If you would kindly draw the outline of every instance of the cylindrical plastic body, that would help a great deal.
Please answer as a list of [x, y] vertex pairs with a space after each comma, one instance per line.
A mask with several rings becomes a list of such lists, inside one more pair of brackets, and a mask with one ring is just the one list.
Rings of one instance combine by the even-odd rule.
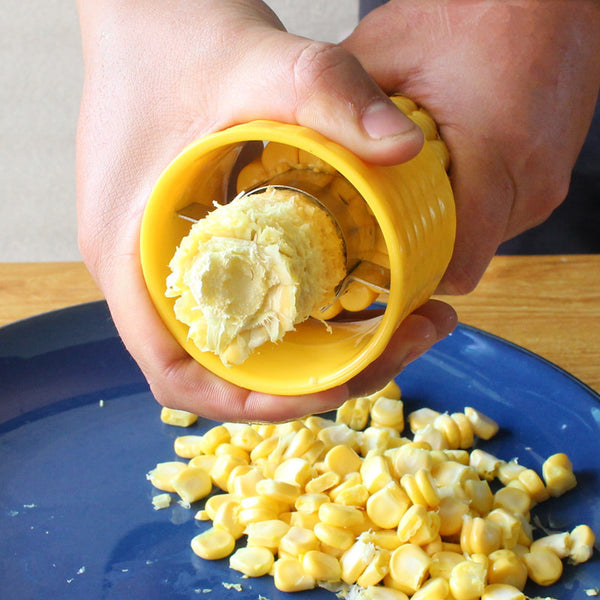
[[[253, 121], [210, 135], [194, 143], [181, 153], [162, 174], [149, 199], [142, 223], [141, 238], [142, 268], [149, 292], [159, 314], [173, 335], [192, 357], [217, 375], [239, 386], [262, 392], [283, 395], [295, 395], [321, 391], [344, 383], [360, 372], [381, 354], [401, 321], [430, 297], [435, 290], [450, 260], [455, 237], [455, 211], [452, 190], [443, 162], [431, 143], [427, 141], [418, 156], [404, 164], [386, 167], [369, 165], [344, 148], [312, 130], [299, 126], [267, 121]], [[187, 326], [176, 320], [173, 309], [174, 299], [164, 296], [170, 261], [182, 238], [189, 232], [190, 223], [177, 216], [179, 211], [194, 201], [207, 205], [227, 202], [238, 190], [231, 191], [231, 179], [240, 169], [238, 158], [245, 144], [253, 141], [283, 144], [316, 157], [343, 177], [359, 193], [374, 221], [376, 247], [366, 258], [389, 268], [389, 293], [383, 314], [353, 321], [328, 321], [328, 328], [319, 320], [311, 319], [299, 324], [278, 343], [267, 343], [259, 348], [242, 364], [226, 367], [215, 354], [200, 351], [187, 337]], [[315, 178], [322, 175], [315, 171]]]

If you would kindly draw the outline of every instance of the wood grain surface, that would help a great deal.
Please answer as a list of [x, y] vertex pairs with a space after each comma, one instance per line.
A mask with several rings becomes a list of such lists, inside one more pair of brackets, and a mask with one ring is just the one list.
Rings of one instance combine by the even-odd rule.
[[[577, 256], [496, 256], [476, 290], [467, 296], [442, 298], [455, 307], [461, 322], [480, 328], [526, 348], [547, 359], [574, 375], [600, 393], [600, 256]], [[5, 324], [55, 309], [102, 299], [102, 294], [82, 263], [0, 263], [0, 326]]]

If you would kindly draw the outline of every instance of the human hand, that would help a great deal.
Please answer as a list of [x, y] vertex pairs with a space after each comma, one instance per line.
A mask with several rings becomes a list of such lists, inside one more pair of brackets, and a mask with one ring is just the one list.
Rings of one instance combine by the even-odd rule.
[[358, 377], [339, 388], [303, 397], [274, 397], [238, 388], [209, 373], [182, 350], [160, 320], [149, 298], [141, 272], [139, 250], [139, 229], [146, 201], [161, 172], [184, 147], [204, 135], [238, 123], [263, 117], [313, 128], [370, 161], [389, 164], [409, 159], [420, 150], [422, 135], [390, 102], [387, 97], [347, 51], [332, 45], [312, 42], [286, 33], [274, 14], [262, 2], [217, 0], [148, 2], [80, 0], [79, 6], [86, 73], [78, 133], [78, 210], [80, 247], [85, 262], [104, 293], [116, 325], [127, 348], [139, 364], [159, 403], [220, 420], [281, 420], [334, 408], [347, 398], [377, 389], [454, 327], [457, 318], [451, 308], [440, 302], [429, 302], [402, 323], [384, 354]]
[[437, 122], [451, 155], [451, 177], [457, 205], [457, 234], [454, 255], [439, 289], [440, 293], [466, 293], [474, 288], [501, 242], [545, 220], [566, 195], [573, 166], [589, 128], [600, 84], [600, 4], [595, 0], [516, 0], [467, 2], [392, 0], [368, 15], [342, 45], [355, 54], [368, 72], [387, 93], [402, 93], [424, 106]]

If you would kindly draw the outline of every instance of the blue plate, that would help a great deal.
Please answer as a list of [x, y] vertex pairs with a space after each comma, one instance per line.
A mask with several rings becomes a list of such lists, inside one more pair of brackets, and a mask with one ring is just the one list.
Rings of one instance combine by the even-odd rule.
[[[257, 600], [260, 595], [273, 600], [291, 596], [276, 590], [269, 578], [245, 579], [227, 567], [227, 561], [205, 562], [193, 555], [189, 545], [191, 538], [208, 524], [193, 520], [193, 512], [174, 504], [166, 510], [154, 511], [150, 500], [155, 492], [144, 476], [156, 463], [174, 458], [172, 443], [181, 430], [160, 423], [159, 410], [141, 374], [119, 340], [104, 302], [97, 302], [42, 315], [0, 329], [0, 589], [1, 600], [116, 599], [170, 600], [218, 597], [240, 600]], [[520, 348], [471, 327], [459, 326], [455, 333], [407, 368], [399, 378], [407, 411], [423, 405], [442, 410], [461, 410], [468, 405], [481, 409], [501, 425], [501, 433], [481, 446], [503, 459], [519, 458], [521, 463], [539, 470], [544, 459], [555, 452], [566, 452], [573, 461], [580, 485], [563, 497], [547, 501], [534, 510], [543, 524], [564, 531], [585, 522], [600, 534], [600, 397], [561, 369]], [[597, 553], [590, 562], [576, 567], [566, 566], [563, 580], [549, 588], [527, 587], [527, 594], [584, 599], [584, 590], [600, 586], [600, 561]], [[315, 599], [335, 597], [322, 589], [307, 594]], [[192, 429], [200, 433], [214, 423], [202, 421]], [[241, 584], [241, 591], [222, 584]]]

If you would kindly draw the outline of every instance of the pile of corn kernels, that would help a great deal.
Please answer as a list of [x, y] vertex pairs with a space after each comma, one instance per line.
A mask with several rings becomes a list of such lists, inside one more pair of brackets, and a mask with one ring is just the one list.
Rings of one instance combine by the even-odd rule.
[[[276, 588], [289, 593], [321, 586], [365, 600], [525, 600], [523, 590], [528, 579], [547, 587], [562, 577], [564, 559], [576, 564], [589, 560], [596, 538], [587, 524], [534, 539], [530, 511], [536, 504], [571, 490], [577, 483], [569, 457], [561, 453], [549, 457], [543, 464], [541, 475], [514, 460], [507, 462], [473, 446], [476, 439], [488, 440], [498, 432], [498, 424], [472, 407], [448, 415], [424, 407], [407, 415], [411, 436], [405, 436], [404, 408], [398, 384], [392, 382], [372, 396], [351, 399], [338, 408], [335, 420], [314, 416], [281, 424], [220, 424], [201, 435], [185, 435], [175, 438], [174, 450], [179, 457], [190, 460], [161, 462], [147, 475], [153, 486], [164, 493], [154, 496], [155, 509], [167, 507], [175, 493], [186, 507], [210, 495], [195, 519], [212, 521], [212, 526], [191, 540], [192, 550], [205, 560], [229, 558], [230, 567], [249, 577], [272, 576]], [[164, 408], [161, 413], [162, 422], [187, 427], [197, 419], [189, 413]]]

